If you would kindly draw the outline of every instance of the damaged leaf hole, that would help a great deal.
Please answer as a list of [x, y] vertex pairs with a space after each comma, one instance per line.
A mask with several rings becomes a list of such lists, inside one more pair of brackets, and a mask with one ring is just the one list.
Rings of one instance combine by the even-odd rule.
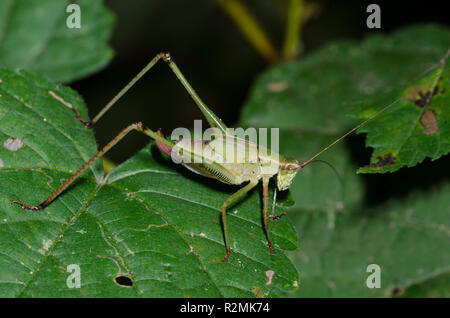
[[118, 274], [114, 279], [115, 283], [123, 287], [127, 287], [128, 288], [133, 286], [134, 285], [132, 280], [129, 276], [122, 274]]

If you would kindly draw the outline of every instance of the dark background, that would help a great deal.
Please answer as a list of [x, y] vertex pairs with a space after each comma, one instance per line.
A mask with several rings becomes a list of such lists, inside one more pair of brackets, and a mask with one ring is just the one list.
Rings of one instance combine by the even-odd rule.
[[[170, 51], [187, 78], [202, 98], [226, 124], [232, 125], [237, 122], [240, 110], [255, 77], [270, 66], [247, 41], [230, 18], [214, 0], [109, 0], [104, 3], [114, 12], [116, 19], [111, 44], [116, 54], [110, 65], [97, 74], [73, 83], [72, 87], [83, 96], [88, 106], [91, 119], [156, 53], [165, 50]], [[306, 2], [314, 3], [317, 8], [315, 15], [302, 28], [303, 57], [328, 42], [346, 38], [358, 40], [369, 34], [380, 32], [388, 33], [407, 24], [425, 22], [448, 24], [450, 19], [444, 1], [348, 1], [319, 0]], [[160, 62], [108, 113], [98, 123], [95, 128], [96, 137], [100, 146], [104, 145], [123, 128], [132, 122], [141, 121], [153, 129], [162, 128], [167, 134], [177, 127], [193, 127], [193, 119], [201, 119], [201, 114], [167, 66]], [[278, 49], [283, 46], [287, 0], [243, 0]], [[108, 153], [108, 158], [120, 163], [148, 143], [146, 137], [135, 134]], [[368, 3], [378, 3], [381, 8], [381, 29], [367, 29], [366, 24]]]

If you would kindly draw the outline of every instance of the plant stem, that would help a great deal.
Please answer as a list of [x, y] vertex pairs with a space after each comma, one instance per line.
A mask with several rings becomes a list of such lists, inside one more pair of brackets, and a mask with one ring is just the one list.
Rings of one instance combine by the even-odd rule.
[[266, 34], [256, 20], [245, 6], [238, 0], [217, 0], [219, 4], [223, 8], [236, 24], [247, 39], [254, 47], [262, 57], [270, 63], [273, 63], [279, 60], [279, 54], [270, 41]]
[[303, 0], [290, 0], [288, 11], [286, 27], [286, 32], [283, 50], [283, 57], [286, 59], [290, 59], [294, 58], [299, 54], [301, 46], [301, 25], [303, 4]]

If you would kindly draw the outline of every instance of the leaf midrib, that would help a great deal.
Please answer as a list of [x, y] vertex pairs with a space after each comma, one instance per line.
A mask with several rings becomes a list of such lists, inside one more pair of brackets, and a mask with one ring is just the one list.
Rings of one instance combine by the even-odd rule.
[[[188, 235], [181, 232], [172, 224], [166, 219], [161, 211], [150, 206], [153, 211], [157, 212], [160, 217], [174, 230], [185, 243], [189, 246], [189, 243], [184, 239], [184, 235]], [[207, 208], [221, 212], [221, 210], [217, 208], [212, 207], [199, 202], [192, 201], [185, 198], [174, 196], [170, 194], [156, 191], [147, 191], [176, 198], [180, 200], [184, 200], [194, 204], [203, 206]], [[138, 202], [148, 209], [142, 201], [149, 202], [135, 193], [145, 192], [143, 191], [132, 192], [115, 184], [107, 184], [123, 192], [128, 194], [132, 194], [139, 198]], [[256, 259], [249, 256], [241, 251], [235, 249], [234, 253], [241, 255], [246, 258], [260, 265], [265, 268], [267, 265]], [[210, 272], [202, 261], [199, 258], [198, 260], [201, 265], [203, 270], [210, 276], [211, 280], [214, 284], [223, 297], [224, 297], [219, 286], [212, 277]], [[240, 217], [235, 215], [228, 215], [231, 217], [235, 217], [254, 225], [258, 225], [254, 221]], [[224, 246], [224, 243], [212, 239], [208, 237], [204, 237], [202, 238]], [[286, 280], [287, 282], [292, 280], [278, 273], [277, 272], [277, 276]], [[273, 235], [279, 237], [278, 233], [270, 233]], [[250, 292], [244, 288], [246, 292]], [[232, 286], [238, 288], [240, 287]]]
[[[101, 185], [98, 185], [90, 194], [87, 199], [81, 207], [73, 217], [68, 221], [63, 229], [57, 236], [50, 247], [48, 249], [46, 253], [39, 264], [38, 264], [36, 268], [32, 273], [29, 278], [24, 284], [22, 288], [15, 297], [17, 298], [21, 296], [29, 285], [33, 280], [36, 275], [45, 263], [49, 256], [51, 256], [53, 251], [57, 244], [64, 236], [64, 234], [86, 209], [94, 197], [98, 190]], [[66, 205], [64, 201], [61, 202]]]

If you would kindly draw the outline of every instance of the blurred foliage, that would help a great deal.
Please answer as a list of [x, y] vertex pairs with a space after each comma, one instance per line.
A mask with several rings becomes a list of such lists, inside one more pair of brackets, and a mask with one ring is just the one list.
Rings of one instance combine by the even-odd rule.
[[[233, 252], [228, 264], [220, 263], [224, 249], [219, 218], [221, 202], [236, 189], [200, 178], [164, 160], [154, 147], [146, 148], [112, 171], [106, 182], [99, 162], [52, 204], [38, 214], [29, 214], [10, 204], [11, 199], [40, 202], [95, 153], [94, 134], [74, 119], [74, 113], [50, 95], [49, 90], [73, 104], [85, 119], [88, 112], [80, 96], [67, 87], [57, 86], [32, 73], [1, 70], [0, 131], [5, 143], [0, 152], [0, 234], [2, 242], [0, 292], [6, 296], [274, 296], [448, 296], [448, 175], [441, 169], [448, 169], [446, 158], [388, 176], [355, 176], [357, 165], [365, 164], [363, 149], [351, 138], [323, 155], [341, 175], [342, 186], [330, 169], [314, 164], [301, 171], [292, 185], [291, 193], [297, 204], [288, 211], [300, 235], [300, 250], [288, 254], [300, 273], [300, 281], [293, 265], [282, 251], [272, 256], [268, 253], [260, 218], [261, 200], [257, 190], [229, 210], [229, 228]], [[164, 49], [170, 50], [190, 82], [225, 122], [237, 122], [237, 110], [249, 91], [240, 122], [245, 125], [281, 128], [281, 153], [301, 160], [308, 158], [357, 122], [348, 115], [351, 111], [362, 119], [398, 97], [412, 97], [401, 107], [409, 109], [422, 102], [421, 88], [437, 93], [425, 107], [434, 110], [440, 120], [448, 115], [448, 65], [439, 63], [449, 46], [449, 29], [431, 25], [406, 28], [389, 36], [371, 36], [360, 45], [351, 41], [335, 41], [311, 54], [314, 48], [351, 31], [356, 38], [373, 31], [365, 28], [365, 3], [336, 4], [329, 1], [290, 1], [291, 8], [303, 9], [304, 25], [295, 23], [299, 15], [287, 15], [288, 1], [242, 1], [248, 11], [262, 28], [273, 47], [284, 47], [286, 57], [297, 49], [305, 58], [276, 65], [263, 72], [266, 66], [256, 46], [248, 43], [216, 1], [200, 0], [197, 6], [187, 5], [185, 1], [134, 1], [133, 5], [111, 0], [109, 4], [117, 14], [117, 26], [112, 42], [118, 56], [109, 69], [74, 85], [93, 107], [88, 110], [93, 114], [155, 54]], [[172, 128], [190, 123], [199, 113], [168, 69], [154, 72], [138, 84], [95, 129], [101, 145], [130, 122], [144, 120], [152, 127]], [[56, 80], [68, 80], [89, 74], [107, 60], [90, 59], [84, 67], [48, 70], [51, 49], [45, 46], [43, 63], [6, 65], [13, 68], [24, 66]], [[408, 147], [435, 159], [449, 151], [445, 121], [438, 121], [439, 132], [414, 138]], [[295, 231], [287, 218], [270, 224], [276, 247], [291, 251], [296, 245]], [[67, 289], [66, 265], [82, 262], [84, 287], [80, 290]], [[365, 284], [367, 264], [378, 263], [382, 269], [382, 289], [368, 289]], [[382, 143], [372, 141], [374, 132], [385, 133], [394, 122], [376, 120], [366, 127], [373, 147], [380, 147]], [[404, 18], [393, 16], [384, 6], [383, 11], [384, 31], [393, 30]], [[435, 138], [440, 135], [438, 153], [421, 148], [429, 137]], [[107, 39], [108, 29], [96, 29], [86, 40]], [[411, 5], [424, 20], [435, 8]], [[293, 202], [288, 192], [278, 203], [278, 213]], [[132, 288], [124, 288], [115, 281], [118, 276], [132, 281]], [[123, 141], [120, 146], [127, 156], [137, 147]], [[299, 34], [295, 41], [282, 37], [285, 31]], [[60, 41], [55, 52], [69, 52], [65, 43]], [[17, 152], [7, 149], [10, 144], [19, 145]], [[276, 272], [268, 285], [268, 270]], [[250, 91], [253, 77], [261, 73]], [[410, 166], [420, 162], [421, 158], [410, 161]], [[435, 73], [423, 73], [434, 66]], [[422, 122], [415, 116], [415, 128]], [[299, 286], [297, 293], [286, 293]]]
[[82, 8], [82, 28], [67, 28], [66, 21], [68, 14], [66, 8], [70, 1], [52, 0], [5, 0], [0, 2], [0, 67], [12, 69], [27, 69], [43, 75], [57, 82], [67, 82], [84, 77], [98, 71], [108, 63], [112, 57], [112, 51], [108, 46], [107, 42], [110, 38], [113, 19], [112, 15], [103, 5], [101, 0], [81, 0], [76, 3]]
[[[449, 152], [448, 117], [450, 113], [448, 95], [450, 88], [447, 78], [449, 68], [445, 58], [450, 45], [450, 31], [446, 28], [430, 25], [403, 28], [389, 36], [374, 36], [366, 38], [361, 44], [346, 41], [332, 43], [301, 60], [276, 65], [258, 77], [243, 108], [241, 125], [256, 127], [280, 127], [280, 153], [305, 161], [355, 125], [357, 121], [346, 114], [353, 112], [364, 120], [392, 102], [398, 101], [360, 130], [369, 132], [368, 145], [376, 146], [375, 157], [384, 142], [394, 142], [393, 134], [403, 141], [409, 139], [409, 143], [404, 145], [413, 160], [408, 166], [416, 165], [423, 154], [436, 159]], [[351, 158], [351, 150], [344, 144], [339, 144], [320, 157], [333, 165], [341, 176], [342, 185], [330, 168], [315, 164], [302, 169], [291, 187], [291, 192], [296, 204], [289, 212], [299, 234], [299, 251], [290, 254], [300, 272], [300, 288], [292, 297], [333, 297], [388, 296], [395, 294], [395, 290], [403, 291], [414, 283], [416, 295], [420, 292], [419, 284], [431, 285], [428, 281], [447, 272], [450, 261], [448, 233], [449, 201], [448, 181], [435, 182], [432, 189], [416, 190], [379, 207], [365, 206], [363, 180], [355, 175], [355, 165]], [[418, 118], [426, 109], [435, 110], [440, 131], [432, 135], [424, 134]], [[433, 92], [437, 86], [442, 94], [436, 93], [425, 107], [410, 101], [410, 93], [418, 84]], [[366, 285], [366, 267], [374, 262], [382, 268], [382, 289], [369, 289]], [[388, 161], [386, 167], [372, 167], [373, 172], [382, 172], [386, 169], [393, 169]], [[445, 293], [445, 285], [441, 291], [433, 283], [434, 293]], [[411, 126], [417, 130], [415, 138], [411, 131]], [[372, 134], [378, 138], [378, 142], [372, 142]]]
[[[91, 118], [157, 53], [164, 50], [170, 51], [183, 72], [202, 98], [226, 124], [231, 125], [238, 123], [240, 109], [244, 103], [255, 77], [267, 68], [268, 64], [247, 40], [240, 30], [218, 4], [216, 0], [196, 0], [196, 6], [185, 0], [134, 0], [130, 2], [119, 0], [108, 0], [107, 5], [117, 16], [111, 42], [116, 54], [109, 67], [103, 71], [72, 85], [87, 102]], [[305, 56], [331, 41], [345, 38], [359, 40], [370, 34], [388, 33], [405, 24], [429, 21], [448, 23], [448, 16], [445, 10], [438, 10], [434, 5], [426, 6], [420, 1], [409, 1], [407, 14], [403, 13], [404, 3], [396, 1], [377, 1], [382, 7], [382, 30], [366, 28], [366, 8], [370, 1], [352, 0], [345, 1], [325, 0], [305, 1], [303, 3], [303, 19], [307, 20], [301, 25], [301, 55]], [[168, 133], [177, 127], [192, 127], [194, 119], [201, 119], [201, 114], [166, 66], [160, 65], [140, 81], [96, 127], [96, 138], [101, 146], [106, 144], [113, 135], [132, 122], [141, 121], [154, 128], [161, 128]], [[282, 49], [284, 44], [289, 0], [240, 0], [258, 22], [275, 48]], [[140, 149], [147, 138], [136, 135], [128, 142], [112, 150], [107, 156], [115, 162], [121, 162]]]

